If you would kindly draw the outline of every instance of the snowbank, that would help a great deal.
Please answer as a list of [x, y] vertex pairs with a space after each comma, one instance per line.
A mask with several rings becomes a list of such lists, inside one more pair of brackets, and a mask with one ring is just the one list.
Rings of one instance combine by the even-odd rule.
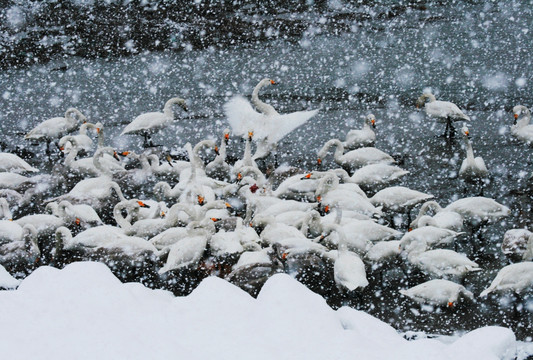
[[0, 344], [4, 358], [33, 359], [53, 358], [58, 359], [207, 359], [352, 359], [510, 359], [515, 357], [517, 343], [511, 330], [499, 327], [485, 327], [468, 333], [449, 345], [435, 339], [406, 340], [391, 327], [363, 312], [344, 307], [336, 311], [330, 308], [322, 298], [285, 274], [274, 275], [265, 285], [257, 299], [225, 281], [215, 277], [205, 279], [193, 293], [186, 297], [177, 298], [167, 291], [148, 289], [139, 284], [122, 284], [103, 264], [85, 262], [70, 264], [62, 270], [42, 266], [25, 279], [16, 291], [0, 291], [0, 307], [2, 314], [0, 325]]

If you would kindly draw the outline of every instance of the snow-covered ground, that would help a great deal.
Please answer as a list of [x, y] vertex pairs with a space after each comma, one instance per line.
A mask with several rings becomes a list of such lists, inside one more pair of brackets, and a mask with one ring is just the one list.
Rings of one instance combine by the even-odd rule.
[[332, 310], [323, 299], [287, 275], [279, 274], [269, 279], [256, 299], [222, 279], [214, 277], [207, 278], [188, 297], [176, 297], [166, 291], [149, 289], [138, 283], [121, 283], [104, 264], [84, 262], [69, 265], [62, 270], [42, 266], [25, 279], [16, 290], [0, 290], [0, 346], [3, 359], [220, 359], [359, 359], [524, 359], [533, 354], [533, 344], [517, 342], [512, 331], [501, 327], [486, 327], [455, 337], [424, 338], [423, 334], [416, 340], [409, 341], [387, 324], [363, 312], [346, 307]]

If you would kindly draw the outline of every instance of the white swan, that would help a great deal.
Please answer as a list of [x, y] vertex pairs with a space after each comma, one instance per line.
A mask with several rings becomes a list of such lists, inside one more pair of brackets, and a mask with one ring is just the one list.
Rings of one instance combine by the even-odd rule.
[[230, 165], [226, 161], [226, 148], [228, 144], [229, 140], [229, 129], [224, 129], [223, 134], [221, 141], [220, 147], [215, 147], [215, 151], [218, 153], [214, 160], [206, 165], [205, 171], [208, 176], [219, 180], [228, 181], [231, 179], [231, 169]]
[[[452, 122], [457, 121], [470, 121], [470, 118], [461, 111], [454, 103], [446, 101], [438, 101], [433, 94], [425, 93], [419, 97], [417, 101], [417, 108], [420, 108], [423, 104], [427, 115], [437, 119], [437, 121], [446, 123], [446, 127], [444, 135], [446, 137], [449, 131], [449, 137], [452, 137], [455, 131]], [[426, 100], [430, 100], [427, 103]]]
[[59, 227], [65, 225], [65, 221], [57, 216], [48, 214], [30, 214], [13, 221], [22, 227], [23, 227], [29, 224], [33, 226], [36, 230], [39, 235], [52, 233]]
[[453, 211], [460, 214], [463, 218], [466, 221], [473, 225], [478, 225], [484, 222], [494, 222], [510, 215], [511, 213], [509, 208], [497, 202], [493, 199], [484, 197], [469, 197], [457, 200], [444, 208], [444, 211]]
[[174, 115], [172, 107], [175, 103], [184, 109], [183, 110], [187, 111], [186, 100], [176, 97], [168, 100], [165, 104], [163, 112], [152, 112], [143, 114], [138, 116], [129, 124], [125, 127], [121, 134], [121, 135], [130, 134], [139, 134], [144, 136], [144, 146], [146, 147], [153, 146], [150, 135], [168, 126], [174, 119]]
[[3, 189], [20, 190], [24, 188], [33, 183], [32, 179], [22, 175], [16, 173], [6, 172], [0, 172], [0, 188]]
[[397, 166], [384, 163], [378, 163], [366, 165], [356, 170], [350, 178], [351, 181], [363, 187], [368, 188], [375, 189], [385, 185], [387, 185], [405, 175], [409, 174], [409, 171], [403, 169]]
[[316, 114], [319, 110], [303, 111], [295, 112], [287, 114], [279, 114], [272, 106], [261, 101], [258, 97], [259, 90], [276, 82], [270, 79], [262, 79], [254, 89], [252, 95], [252, 103], [259, 112], [255, 111], [247, 100], [240, 96], [233, 97], [224, 106], [225, 113], [233, 132], [238, 136], [246, 136], [249, 131], [254, 132], [254, 139], [257, 143], [257, 150], [253, 157], [255, 160], [266, 157], [271, 151], [275, 151], [278, 142], [295, 129], [302, 125]]
[[410, 263], [417, 267], [422, 271], [432, 277], [441, 278], [454, 278], [461, 279], [469, 272], [476, 271], [480, 271], [479, 265], [465, 256], [454, 251], [446, 249], [427, 250], [427, 243], [423, 240], [419, 239], [415, 241], [400, 243], [400, 248], [407, 253], [407, 258]]
[[334, 263], [334, 279], [338, 287], [346, 289], [349, 291], [353, 291], [357, 289], [366, 287], [369, 283], [366, 276], [366, 272], [364, 263], [358, 255], [350, 251], [347, 246], [344, 231], [337, 225], [329, 225], [326, 230], [334, 230], [339, 236], [339, 241], [337, 253], [337, 256]]
[[9, 153], [5, 153], [1, 152], [0, 155], [0, 172], [12, 172], [16, 173], [31, 172], [37, 172], [40, 170], [30, 165], [24, 160], [18, 156], [14, 154]]
[[[501, 249], [503, 253], [507, 256], [512, 258], [521, 259], [527, 256], [526, 251], [528, 247], [528, 242], [531, 238], [533, 243], [533, 232], [526, 229], [511, 229], [505, 232], [501, 245]], [[525, 260], [533, 260], [533, 259], [524, 259]]]
[[374, 196], [369, 199], [374, 206], [383, 206], [383, 209], [389, 211], [389, 210], [396, 211], [402, 210], [409, 214], [411, 209], [418, 204], [434, 198], [433, 195], [424, 193], [401, 186], [392, 186], [379, 191]]
[[469, 139], [469, 129], [465, 126], [462, 127], [462, 132], [464, 136], [464, 139], [466, 151], [466, 157], [463, 161], [461, 167], [459, 171], [459, 177], [471, 182], [480, 181], [488, 177], [489, 173], [482, 157], [479, 156], [474, 158], [474, 155], [472, 145]]
[[255, 161], [252, 157], [251, 143], [254, 135], [254, 133], [250, 131], [246, 139], [245, 148], [242, 158], [236, 161], [232, 169], [233, 177], [238, 177], [239, 172], [243, 177], [242, 171], [246, 168], [252, 167], [258, 169], [257, 165]]
[[[526, 107], [522, 105], [518, 105], [513, 108], [513, 113], [515, 121], [514, 124], [511, 128], [511, 134], [518, 139], [525, 142], [529, 144], [533, 144], [533, 124], [530, 124], [531, 116], [530, 110]], [[520, 114], [522, 116], [519, 120]]]
[[360, 147], [364, 147], [373, 146], [376, 139], [375, 132], [371, 129], [375, 127], [376, 120], [374, 114], [370, 114], [365, 117], [362, 129], [354, 130], [350, 130], [346, 135], [345, 141], [343, 143], [344, 148], [347, 150], [352, 150]]
[[194, 236], [198, 234], [208, 236], [215, 233], [216, 229], [215, 228], [213, 219], [204, 219], [201, 221], [192, 221], [185, 227], [172, 227], [149, 239], [149, 242], [153, 244], [160, 252], [160, 255], [167, 254], [172, 246], [183, 239]]
[[432, 226], [423, 226], [408, 232], [400, 239], [402, 245], [409, 243], [413, 241], [420, 241], [422, 240], [426, 242], [427, 247], [432, 248], [444, 245], [449, 245], [454, 243], [455, 238], [464, 233], [460, 233], [450, 230]]
[[90, 227], [104, 225], [101, 219], [94, 209], [90, 206], [85, 204], [80, 204], [74, 205], [67, 201], [64, 200], [59, 203], [55, 202], [51, 202], [46, 205], [46, 210], [50, 211], [54, 215], [63, 219], [65, 223], [72, 224], [76, 223], [84, 227]]
[[[426, 202], [422, 205], [416, 218], [411, 222], [410, 227], [411, 229], [428, 225], [434, 226], [458, 232], [462, 231], [464, 226], [463, 217], [459, 213], [449, 210], [445, 210], [434, 200]], [[435, 213], [432, 217], [426, 214], [431, 210]]]
[[435, 279], [423, 283], [406, 290], [402, 289], [399, 292], [403, 295], [408, 297], [421, 304], [426, 304], [440, 306], [454, 307], [461, 298], [462, 296], [470, 299], [474, 298], [473, 293], [469, 291], [463, 286], [448, 280], [440, 279]]
[[336, 146], [336, 149], [334, 153], [334, 158], [336, 163], [344, 168], [348, 171], [352, 171], [365, 165], [373, 164], [377, 163], [390, 164], [394, 163], [395, 161], [390, 155], [380, 150], [373, 147], [367, 147], [361, 148], [344, 153], [344, 147], [339, 139], [332, 139], [325, 143], [321, 150], [318, 152], [317, 159], [318, 164], [321, 165], [323, 157], [326, 155], [330, 147]]
[[493, 280], [488, 288], [481, 292], [480, 296], [484, 297], [493, 292], [501, 292], [510, 291], [520, 293], [527, 291], [533, 286], [533, 262], [529, 261], [518, 263], [506, 266], [501, 269]]
[[[66, 135], [59, 139], [58, 145], [62, 151], [64, 149], [68, 151], [72, 146], [77, 146], [84, 151], [89, 152], [93, 145], [93, 141], [87, 134], [87, 129], [96, 129], [98, 134], [100, 130], [99, 126], [103, 126], [99, 123], [95, 124], [87, 122], [84, 122], [80, 127], [77, 135]], [[71, 142], [75, 141], [75, 145]]]
[[75, 130], [80, 122], [86, 122], [86, 118], [80, 111], [75, 108], [68, 108], [65, 113], [65, 117], [55, 117], [44, 121], [30, 131], [25, 135], [25, 139], [40, 141], [45, 141], [47, 144], [47, 154], [51, 153], [49, 149], [50, 142], [63, 136]]
[[125, 171], [115, 151], [109, 147], [102, 147], [98, 148], [92, 157], [88, 157], [76, 160], [76, 158], [80, 149], [75, 139], [71, 139], [70, 141], [73, 146], [70, 149], [64, 161], [65, 166], [72, 171], [84, 177], [89, 176], [99, 176], [103, 174], [107, 174], [110, 175], [118, 172]]
[[26, 273], [30, 272], [38, 265], [41, 254], [38, 243], [38, 232], [32, 224], [26, 224], [22, 229], [20, 237], [5, 243], [0, 243], [0, 263], [12, 273]]

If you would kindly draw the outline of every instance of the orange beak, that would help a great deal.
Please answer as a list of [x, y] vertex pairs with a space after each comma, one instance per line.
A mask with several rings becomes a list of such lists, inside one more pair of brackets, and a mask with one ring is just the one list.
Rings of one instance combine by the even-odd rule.
[[164, 218], [166, 215], [164, 211], [161, 211], [160, 216], [162, 218]]
[[227, 208], [232, 208], [231, 204], [230, 204], [226, 202], [225, 205]]
[[448, 302], [447, 305], [448, 307], [452, 308], [454, 306], [453, 302]]
[[321, 196], [317, 196], [316, 199], [316, 200], [319, 204], [321, 201]]
[[270, 80], [270, 82], [272, 85], [276, 85], [276, 82], [274, 80]]
[[317, 160], [317, 164], [320, 165], [321, 165], [322, 161], [321, 158], [318, 158]]
[[126, 156], [130, 154], [130, 152], [129, 151], [125, 151], [121, 153], [121, 155]]
[[306, 179], [310, 179], [310, 178], [312, 175], [312, 173], [310, 173], [304, 176]]
[[141, 207], [147, 207], [149, 206], [144, 203], [145, 202], [139, 201], [137, 201], [138, 205]]
[[518, 119], [518, 114], [515, 113], [514, 116], [515, 120]]
[[283, 253], [281, 257], [283, 259], [281, 260], [286, 260], [288, 255], [287, 253]]
[[224, 134], [224, 138], [225, 140], [229, 140], [229, 133], [225, 133], [227, 134]]
[[329, 213], [330, 212], [330, 208], [327, 204], [324, 209], [325, 214], [326, 213]]
[[59, 147], [60, 151], [64, 151], [64, 147], [60, 147], [60, 149]]
[[469, 135], [469, 131], [465, 131], [465, 135], [468, 136]]
[[211, 221], [216, 222], [220, 220], [219, 218], [210, 218], [210, 220], [213, 220]]
[[75, 224], [78, 225], [80, 225], [81, 222], [79, 218], [76, 218], [75, 220]]
[[253, 135], [253, 132], [248, 132], [248, 135], [249, 139], [252, 139]]
[[97, 133], [99, 133], [101, 129], [100, 128], [96, 128]]
[[239, 172], [237, 175], [237, 179], [240, 180], [242, 179], [242, 174]]
[[197, 199], [199, 205], [203, 205], [204, 203], [204, 199], [205, 201], [204, 197], [203, 197], [199, 195], [198, 194]]

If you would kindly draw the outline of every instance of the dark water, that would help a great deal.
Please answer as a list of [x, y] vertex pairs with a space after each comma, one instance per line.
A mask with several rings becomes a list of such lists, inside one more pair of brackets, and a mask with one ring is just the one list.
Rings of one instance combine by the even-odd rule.
[[[221, 106], [234, 94], [248, 95], [259, 80], [268, 75], [280, 84], [265, 91], [262, 97], [281, 112], [321, 108], [317, 116], [284, 139], [280, 147], [281, 161], [309, 170], [316, 169], [316, 152], [329, 138], [342, 137], [351, 128], [361, 126], [363, 116], [372, 111], [378, 120], [376, 147], [395, 156], [403, 167], [411, 172], [399, 184], [433, 194], [442, 206], [462, 197], [477, 195], [477, 190], [466, 186], [456, 177], [465, 153], [460, 136], [453, 142], [436, 136], [444, 132], [444, 126], [429, 119], [414, 106], [417, 97], [428, 88], [440, 99], [454, 101], [473, 119], [469, 125], [475, 154], [484, 158], [492, 177], [483, 194], [512, 208], [512, 217], [489, 226], [482, 235], [486, 252], [478, 260], [484, 270], [466, 280], [467, 287], [476, 294], [489, 285], [497, 270], [509, 262], [498, 250], [503, 234], [507, 229], [523, 227], [533, 228], [533, 198], [526, 179], [533, 171], [533, 148], [512, 140], [508, 130], [513, 121], [511, 109], [516, 104], [533, 105], [533, 79], [530, 46], [533, 42], [533, 7], [531, 2], [508, 1], [491, 3], [475, 2], [463, 3], [411, 3], [401, 8], [389, 3], [367, 4], [347, 4], [343, 9], [335, 2], [309, 10], [297, 8], [270, 14], [277, 26], [269, 26], [270, 10], [240, 13], [247, 24], [234, 46], [227, 31], [214, 38], [215, 30], [206, 30], [206, 43], [182, 42], [179, 51], [138, 47], [126, 57], [95, 58], [64, 55], [47, 58], [47, 62], [20, 68], [9, 67], [0, 72], [0, 140], [10, 149], [19, 146], [35, 152], [34, 164], [43, 159], [42, 148], [23, 143], [23, 134], [44, 119], [62, 115], [67, 107], [76, 106], [91, 120], [105, 123], [107, 143], [122, 150], [140, 150], [138, 138], [118, 136], [123, 127], [140, 113], [161, 110], [168, 97], [181, 96], [188, 100], [191, 111], [168, 131], [155, 137], [153, 141], [173, 150], [208, 137], [217, 139], [226, 125]], [[491, 324], [511, 326], [523, 340], [533, 333], [533, 299], [526, 297], [520, 310], [513, 308], [513, 297], [498, 297], [462, 305], [458, 310], [419, 310], [399, 295], [396, 289], [406, 286], [400, 275], [391, 272], [386, 283], [367, 289], [361, 297], [331, 300], [334, 306], [345, 304], [364, 309], [403, 330], [420, 330], [443, 333]], [[240, 155], [245, 145], [232, 138], [230, 152]], [[192, 22], [187, 24], [201, 36], [202, 25]]]

